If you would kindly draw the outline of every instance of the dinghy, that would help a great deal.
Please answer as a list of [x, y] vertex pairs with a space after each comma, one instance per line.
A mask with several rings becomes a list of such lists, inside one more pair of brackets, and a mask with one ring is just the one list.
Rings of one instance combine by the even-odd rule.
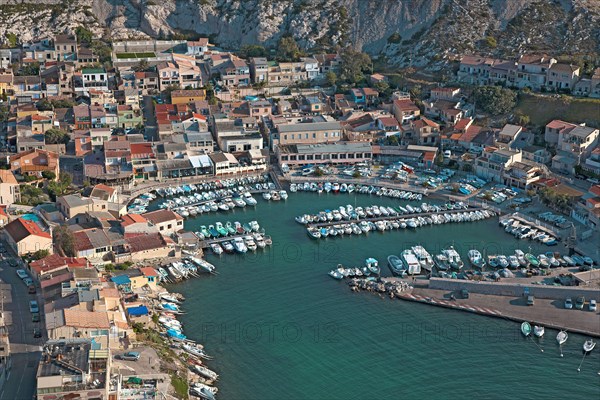
[[586, 354], [589, 353], [595, 348], [596, 344], [592, 339], [589, 339], [585, 341], [583, 345], [583, 350]]
[[531, 334], [532, 329], [530, 324], [527, 322], [523, 322], [521, 325], [521, 331], [524, 336], [527, 337]]
[[568, 339], [568, 335], [566, 331], [561, 331], [557, 334], [556, 339], [557, 341], [559, 345], [560, 345], [564, 344], [567, 340]]
[[538, 325], [534, 326], [534, 331], [533, 331], [535, 336], [539, 338], [543, 337], [545, 330], [543, 326], [536, 326]]

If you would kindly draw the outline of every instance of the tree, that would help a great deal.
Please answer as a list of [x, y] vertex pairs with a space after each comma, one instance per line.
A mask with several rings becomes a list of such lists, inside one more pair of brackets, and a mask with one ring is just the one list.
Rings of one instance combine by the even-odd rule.
[[372, 69], [372, 63], [370, 57], [365, 53], [353, 50], [353, 49], [349, 47], [340, 51], [341, 61], [340, 70], [342, 79], [354, 84], [364, 80], [364, 73], [370, 73]]
[[23, 76], [35, 76], [39, 75], [40, 66], [40, 62], [31, 62], [33, 63], [28, 63], [20, 66], [22, 67], [17, 71], [16, 75]]
[[46, 144], [67, 144], [70, 139], [68, 133], [60, 129], [54, 128], [50, 128], [52, 129], [47, 130], [44, 135]]
[[337, 76], [333, 71], [329, 71], [326, 75], [326, 80], [328, 84], [329, 85], [334, 87], [337, 81]]
[[17, 46], [18, 40], [18, 38], [16, 34], [12, 33], [6, 33], [5, 36], [7, 40], [9, 49], [10, 48], [13, 48]]
[[497, 40], [492, 36], [487, 36], [485, 40], [486, 44], [489, 48], [493, 49], [497, 47]]
[[239, 52], [240, 58], [261, 57], [266, 57], [268, 56], [268, 52], [265, 47], [258, 45], [247, 44], [242, 46]]
[[295, 61], [303, 54], [298, 45], [295, 40], [292, 36], [284, 36], [278, 41], [277, 56], [278, 61]]
[[387, 42], [390, 43], [395, 44], [399, 44], [402, 42], [402, 38], [400, 34], [398, 32], [394, 32], [389, 38], [388, 36]]
[[102, 63], [110, 62], [112, 58], [112, 52], [110, 46], [103, 42], [98, 40], [96, 40], [91, 43], [91, 47], [94, 54], [95, 54], [99, 57], [99, 61]]
[[58, 197], [64, 195], [66, 191], [72, 183], [72, 178], [70, 174], [66, 172], [60, 172], [58, 181], [52, 181], [48, 183], [47, 188], [50, 195], [54, 197]]
[[379, 91], [378, 92], [384, 96], [388, 96], [390, 93], [390, 88], [389, 84], [385, 81], [380, 81], [374, 84], [375, 88]]
[[514, 91], [497, 86], [477, 86], [473, 92], [473, 97], [476, 103], [476, 106], [481, 108], [486, 112], [492, 115], [501, 115], [510, 112], [515, 107], [517, 95]]
[[530, 122], [530, 118], [528, 115], [520, 114], [517, 117], [517, 121], [519, 125], [524, 126], [528, 125]]
[[50, 171], [43, 171], [42, 173], [42, 177], [48, 180], [53, 180], [56, 178], [56, 174], [54, 172]]
[[56, 247], [62, 250], [65, 255], [69, 257], [76, 257], [75, 248], [75, 243], [73, 235], [70, 229], [65, 225], [59, 225], [54, 228], [53, 233], [53, 240]]
[[136, 65], [132, 66], [132, 70], [136, 72], [141, 72], [146, 71], [149, 67], [149, 63], [145, 60], [140, 60]]
[[33, 252], [32, 258], [35, 260], [39, 260], [44, 258], [50, 255], [50, 254], [49, 250], [45, 249], [39, 249], [41, 250], [37, 250], [34, 254]]
[[38, 111], [49, 111], [53, 109], [53, 106], [51, 102], [46, 99], [41, 99], [41, 100], [37, 102], [36, 107]]
[[391, 135], [386, 138], [387, 144], [390, 145], [396, 146], [399, 144], [399, 140], [397, 135]]
[[82, 26], [80, 26], [75, 29], [75, 33], [79, 42], [82, 43], [90, 44], [92, 42], [93, 38], [93, 33], [88, 29]]

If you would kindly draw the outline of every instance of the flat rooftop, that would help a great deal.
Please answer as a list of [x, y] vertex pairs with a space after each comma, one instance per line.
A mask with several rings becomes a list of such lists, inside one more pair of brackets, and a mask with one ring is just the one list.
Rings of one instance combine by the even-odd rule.
[[87, 374], [89, 367], [89, 354], [91, 347], [91, 343], [89, 342], [75, 343], [64, 342], [51, 345], [45, 345], [44, 349], [38, 370], [38, 377], [66, 375], [80, 375], [82, 372]]
[[315, 154], [316, 153], [337, 153], [360, 152], [372, 152], [372, 146], [367, 142], [335, 142], [337, 143], [305, 145], [303, 144], [280, 146], [281, 153]]

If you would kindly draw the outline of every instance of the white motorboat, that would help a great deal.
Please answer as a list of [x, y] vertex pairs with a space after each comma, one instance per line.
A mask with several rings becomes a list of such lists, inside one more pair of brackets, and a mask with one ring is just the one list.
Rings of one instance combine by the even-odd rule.
[[212, 251], [217, 255], [221, 255], [223, 252], [223, 248], [217, 243], [212, 243], [210, 246]]
[[479, 268], [483, 268], [485, 265], [485, 261], [482, 255], [478, 250], [474, 249], [468, 251], [468, 256], [469, 260], [474, 267]]
[[431, 271], [434, 265], [435, 265], [433, 259], [423, 246], [418, 245], [412, 247], [412, 252], [416, 257], [421, 266], [421, 268], [427, 271]]
[[211, 380], [217, 380], [218, 378], [218, 374], [211, 370], [203, 366], [193, 364], [190, 368], [195, 373]]
[[233, 240], [233, 246], [236, 252], [241, 253], [245, 253], [249, 250], [248, 249], [243, 239], [239, 237], [238, 237]]
[[539, 338], [543, 337], [545, 330], [543, 326], [539, 326], [535, 325], [533, 331], [534, 335]]
[[408, 274], [413, 275], [420, 274], [421, 270], [421, 265], [415, 254], [414, 254], [412, 250], [407, 249], [407, 250], [402, 251], [401, 256], [404, 264], [404, 268], [405, 268]]
[[568, 333], [565, 331], [562, 330], [557, 334], [556, 339], [559, 345], [561, 345], [565, 343], [568, 339]]
[[587, 339], [583, 345], [583, 351], [586, 353], [590, 353], [595, 348], [596, 344], [592, 339]]

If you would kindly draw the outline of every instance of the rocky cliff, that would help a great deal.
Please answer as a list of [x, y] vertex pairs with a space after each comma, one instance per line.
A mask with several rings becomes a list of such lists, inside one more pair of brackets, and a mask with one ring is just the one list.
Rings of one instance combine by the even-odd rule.
[[82, 24], [98, 34], [117, 39], [145, 37], [165, 37], [174, 34], [210, 36], [212, 40], [222, 46], [234, 49], [247, 42], [274, 45], [282, 35], [292, 34], [304, 48], [331, 48], [349, 43], [374, 54], [382, 53], [391, 63], [425, 65], [463, 52], [484, 51], [501, 54], [505, 52], [542, 51], [553, 53], [596, 52], [600, 51], [600, 0], [320, 0], [37, 0], [0, 0], [0, 40], [8, 33], [15, 33], [23, 42], [53, 32], [68, 32]]

